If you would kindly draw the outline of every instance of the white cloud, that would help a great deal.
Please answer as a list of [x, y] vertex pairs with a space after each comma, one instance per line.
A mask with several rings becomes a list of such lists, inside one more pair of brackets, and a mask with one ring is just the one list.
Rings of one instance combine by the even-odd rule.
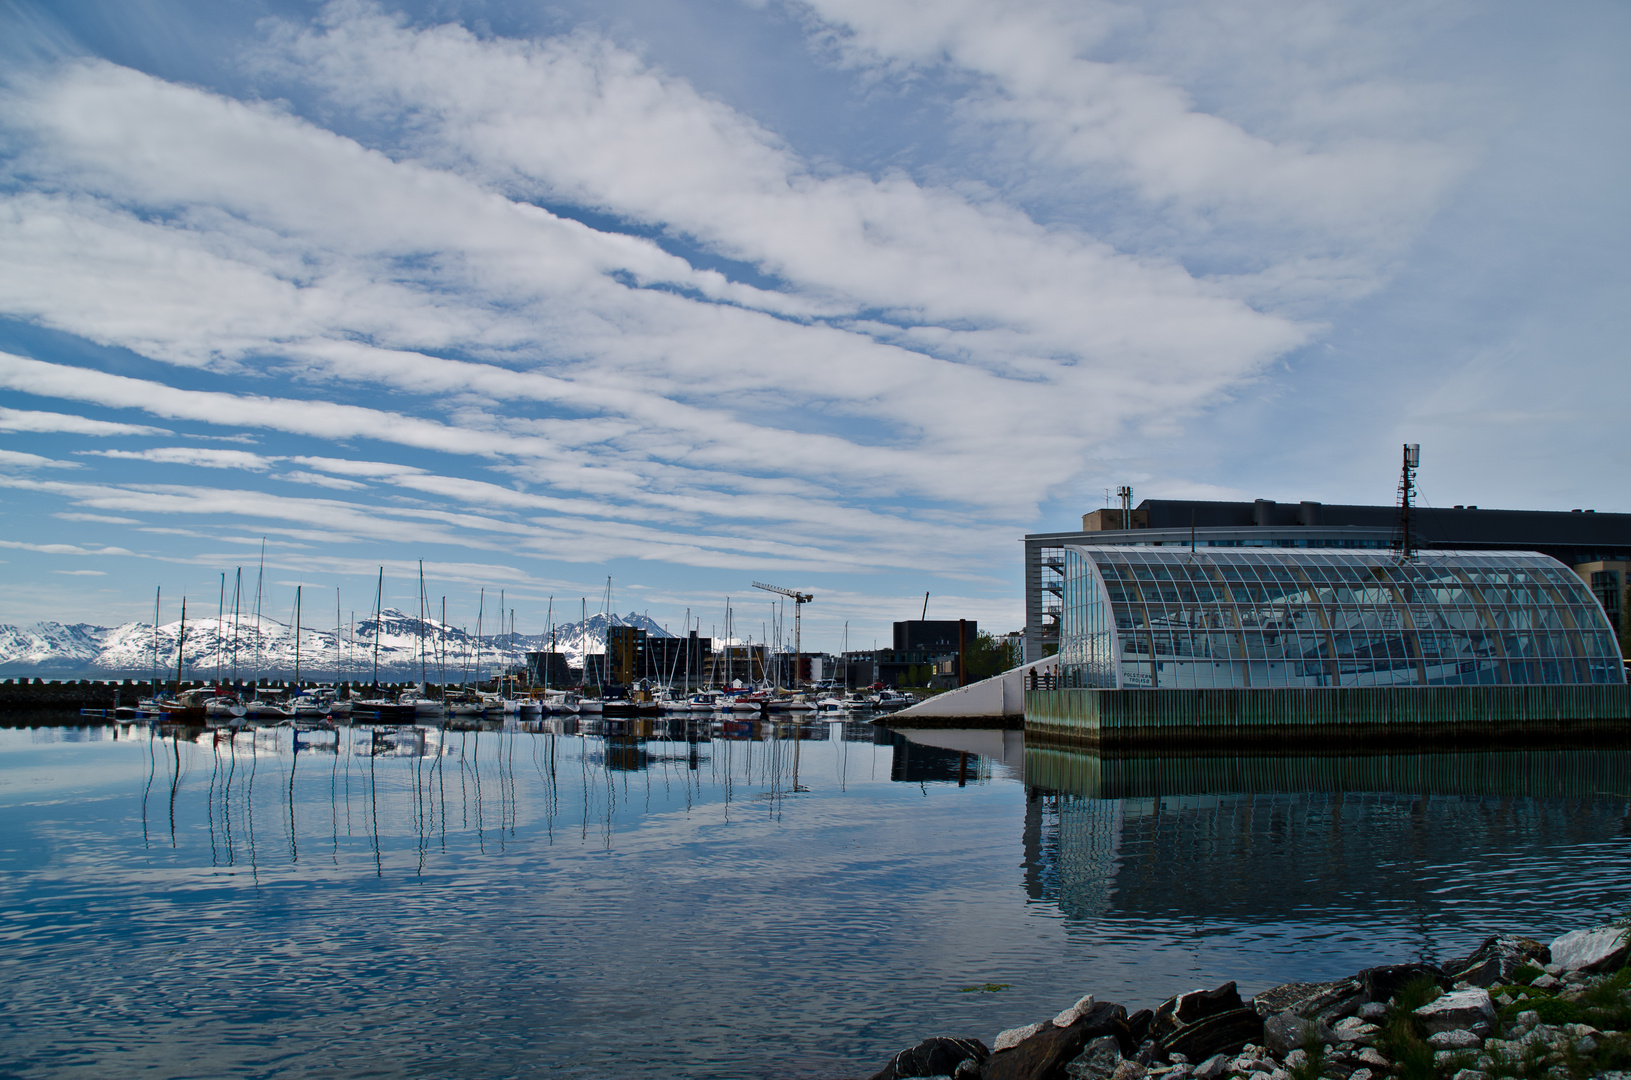
[[0, 450], [0, 468], [7, 467], [25, 469], [50, 468], [79, 468], [78, 463], [57, 460], [39, 455], [18, 451]]
[[141, 525], [140, 519], [88, 513], [67, 512], [61, 512], [51, 515], [59, 519], [76, 522], [81, 522], [126, 525]]
[[79, 451], [80, 454], [114, 459], [143, 461], [156, 463], [188, 465], [211, 468], [223, 468], [264, 471], [272, 467], [276, 460], [252, 452], [191, 447], [165, 447], [133, 451], [111, 450]]
[[107, 572], [98, 570], [80, 569], [82, 570], [52, 570], [51, 572], [55, 574], [70, 576], [106, 576]]
[[19, 410], [0, 407], [0, 430], [16, 432], [43, 433], [65, 433], [94, 436], [152, 435], [168, 435], [173, 433], [166, 429], [96, 420], [72, 414]]

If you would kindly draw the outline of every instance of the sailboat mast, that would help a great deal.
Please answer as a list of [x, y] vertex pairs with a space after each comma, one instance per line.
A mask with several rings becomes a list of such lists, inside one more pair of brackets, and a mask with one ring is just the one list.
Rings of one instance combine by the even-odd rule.
[[181, 616], [181, 620], [178, 635], [178, 650], [176, 688], [176, 696], [178, 701], [181, 693], [181, 682], [184, 659], [186, 600], [184, 595]]
[[374, 632], [373, 667], [373, 686], [378, 689], [378, 671], [380, 628], [383, 580], [383, 567], [380, 566], [376, 590], [376, 602]]
[[428, 599], [426, 594], [422, 558], [419, 562], [419, 584], [420, 614], [419, 627], [421, 662], [421, 687], [426, 683], [426, 659], [425, 652], [426, 646], [425, 629], [424, 625], [428, 606]]
[[300, 687], [300, 586], [295, 586], [295, 691]]
[[232, 647], [232, 664], [231, 671], [233, 684], [237, 685], [238, 677], [237, 667], [239, 644], [239, 629], [241, 605], [242, 567], [236, 567], [234, 599], [234, 621]]
[[215, 652], [216, 656], [215, 673], [215, 683], [219, 685], [223, 658], [222, 653], [222, 636], [221, 631], [224, 620], [224, 587], [225, 575], [223, 570], [221, 576], [220, 592], [218, 600], [218, 617], [215, 629]]
[[265, 539], [263, 536], [257, 582], [257, 593], [255, 607], [256, 655], [256, 683], [258, 689], [263, 663], [263, 629], [261, 621], [261, 605], [263, 592]]
[[160, 608], [160, 600], [163, 586], [157, 586], [155, 600], [155, 618], [151, 653], [150, 680], [154, 687], [153, 692], [156, 697], [158, 693], [159, 681], [158, 670], [158, 651]]
[[484, 605], [484, 586], [480, 592], [477, 631], [474, 648], [474, 670], [473, 689], [479, 693], [480, 655], [481, 638], [483, 627]]
[[343, 626], [341, 608], [340, 589], [337, 585], [336, 590], [336, 667], [335, 682], [336, 696], [343, 679], [342, 669], [343, 663], [342, 649], [343, 635]]

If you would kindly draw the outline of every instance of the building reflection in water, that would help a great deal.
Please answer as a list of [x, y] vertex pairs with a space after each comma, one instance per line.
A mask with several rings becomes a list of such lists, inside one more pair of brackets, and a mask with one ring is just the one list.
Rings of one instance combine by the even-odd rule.
[[1631, 754], [1624, 749], [1357, 756], [1112, 758], [1046, 748], [1024, 750], [1027, 808], [1024, 829], [1024, 886], [1032, 899], [1056, 904], [1067, 920], [1097, 921], [1135, 915], [1257, 925], [1311, 919], [1420, 923], [1424, 952], [1434, 936], [1427, 928], [1504, 911], [1514, 929], [1544, 926], [1546, 894], [1602, 892], [1603, 903], [1622, 903], [1627, 887]]

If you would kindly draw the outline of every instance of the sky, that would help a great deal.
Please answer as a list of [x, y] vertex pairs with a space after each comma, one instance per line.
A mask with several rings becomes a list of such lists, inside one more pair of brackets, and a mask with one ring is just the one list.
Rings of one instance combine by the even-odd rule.
[[470, 628], [500, 589], [522, 633], [610, 606], [721, 633], [729, 596], [738, 636], [765, 637], [774, 599], [753, 581], [806, 590], [805, 648], [866, 648], [908, 617], [968, 617], [999, 633], [1023, 626], [1022, 535], [1071, 529], [1121, 483], [1144, 497], [1393, 502], [1400, 442], [1422, 443], [1421, 495], [1428, 505], [1631, 511], [1627, 414], [1631, 223], [1631, 9], [1622, 3], [987, 0], [434, 0], [398, 4], [342, 0], [0, 0], [0, 623], [148, 620], [161, 587], [166, 622], [264, 576], [264, 611], [286, 620], [297, 584], [346, 610], [370, 611], [381, 566], [387, 604], [414, 610], [421, 590]]

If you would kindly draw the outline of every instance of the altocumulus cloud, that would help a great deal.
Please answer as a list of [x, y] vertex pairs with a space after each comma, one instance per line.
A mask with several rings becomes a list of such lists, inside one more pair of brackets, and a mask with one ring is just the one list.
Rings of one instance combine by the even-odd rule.
[[[0, 431], [171, 440], [169, 445], [79, 451], [74, 465], [125, 470], [79, 484], [39, 476], [64, 461], [10, 451], [0, 484], [100, 521], [135, 512], [332, 541], [504, 551], [568, 563], [624, 558], [707, 569], [829, 573], [918, 568], [929, 550], [950, 575], [987, 576], [1022, 526], [1117, 441], [1210, 408], [1317, 333], [1306, 306], [1366, 293], [1454, 183], [1463, 159], [1425, 130], [1380, 134], [1392, 87], [1360, 80], [1374, 106], [1247, 126], [1209, 112], [1150, 68], [1092, 58], [1122, 17], [1101, 4], [884, 5], [818, 0], [787, 6], [836, 62], [881, 73], [954, 70], [969, 89], [953, 106], [958, 123], [1004, 133], [986, 147], [991, 182], [847, 168], [812, 159], [755, 119], [589, 26], [523, 40], [410, 19], [375, 5], [341, 0], [307, 23], [271, 20], [245, 49], [257, 78], [315, 104], [307, 108], [174, 82], [93, 56], [64, 57], [13, 73], [0, 100], [6, 154], [0, 204], [0, 308], [7, 317], [135, 358], [116, 373], [40, 350], [0, 353], [0, 383], [13, 393], [98, 415], [0, 409]], [[1099, 190], [1121, 192], [1174, 223], [1157, 243], [1084, 215], [1034, 213], [1000, 177], [1024, 167], [1057, 186], [1054, 211]], [[253, 430], [279, 443], [263, 452], [188, 447], [140, 418], [164, 420], [189, 438]], [[1234, 262], [1218, 263], [1253, 229], [1273, 238]], [[1215, 272], [1192, 273], [1184, 258], [1204, 249]], [[243, 477], [221, 486], [197, 469]]]

